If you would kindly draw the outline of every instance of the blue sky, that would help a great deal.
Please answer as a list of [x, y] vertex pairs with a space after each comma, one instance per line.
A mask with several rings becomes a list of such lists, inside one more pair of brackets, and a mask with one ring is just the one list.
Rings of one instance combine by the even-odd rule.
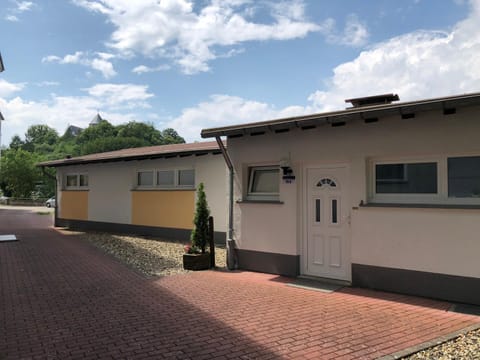
[[374, 0], [368, 1], [288, 0], [134, 0], [3, 0], [0, 12], [0, 47], [6, 70], [0, 74], [0, 109], [6, 120], [2, 124], [2, 144], [7, 146], [15, 133], [22, 136], [31, 124], [48, 124], [62, 134], [69, 124], [86, 127], [97, 111], [114, 125], [134, 120], [153, 123], [158, 129], [173, 127], [188, 141], [198, 141], [200, 129], [345, 108], [344, 99], [390, 92], [398, 93], [402, 101], [480, 91], [480, 0]]

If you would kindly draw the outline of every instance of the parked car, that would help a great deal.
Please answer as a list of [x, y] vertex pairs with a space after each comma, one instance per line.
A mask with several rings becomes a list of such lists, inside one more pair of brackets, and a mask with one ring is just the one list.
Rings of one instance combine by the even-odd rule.
[[45, 202], [45, 206], [49, 208], [51, 207], [55, 207], [56, 205], [56, 201], [55, 197], [52, 197]]

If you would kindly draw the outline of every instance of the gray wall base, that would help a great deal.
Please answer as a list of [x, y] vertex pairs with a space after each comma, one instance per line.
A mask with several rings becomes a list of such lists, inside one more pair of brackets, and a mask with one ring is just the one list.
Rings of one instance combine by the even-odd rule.
[[294, 277], [299, 275], [300, 255], [287, 255], [283, 254], [262, 252], [249, 250], [237, 249], [238, 263], [238, 269], [250, 270], [260, 272], [276, 274]]
[[[146, 226], [103, 222], [76, 220], [57, 218], [55, 220], [55, 226], [60, 227], [67, 227], [73, 229], [95, 231], [134, 235], [160, 237], [168, 239], [184, 241], [189, 241], [190, 239], [191, 230], [171, 228]], [[226, 246], [226, 232], [215, 232], [214, 239], [216, 244]]]
[[400, 269], [389, 268], [358, 264], [352, 264], [352, 285], [354, 286], [386, 291], [439, 299], [450, 301], [480, 305], [480, 278], [475, 278], [451, 275]]

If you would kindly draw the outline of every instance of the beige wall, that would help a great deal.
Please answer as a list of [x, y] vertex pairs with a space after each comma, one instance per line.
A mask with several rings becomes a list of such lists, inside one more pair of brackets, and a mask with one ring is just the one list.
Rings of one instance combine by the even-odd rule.
[[84, 220], [88, 220], [88, 209], [89, 197], [87, 191], [62, 191], [61, 194], [60, 200], [59, 217], [65, 219]]
[[[360, 201], [369, 202], [369, 161], [378, 158], [480, 155], [480, 142], [478, 138], [480, 123], [477, 115], [480, 111], [479, 107], [466, 109], [457, 109], [457, 114], [445, 116], [439, 111], [418, 114], [414, 119], [401, 119], [399, 115], [386, 118], [381, 118], [379, 122], [366, 124], [361, 120], [348, 123], [342, 127], [333, 127], [325, 125], [309, 130], [298, 129], [285, 133], [251, 137], [247, 136], [228, 140], [229, 151], [235, 165], [235, 200], [241, 199], [246, 185], [246, 172], [249, 165], [276, 164], [283, 158], [290, 158], [296, 177], [295, 184], [281, 184], [280, 199], [285, 204], [235, 204], [234, 231], [238, 247], [245, 249], [295, 255], [301, 255], [304, 236], [303, 216], [304, 206], [303, 171], [306, 167], [339, 163], [350, 165], [349, 193], [351, 222], [351, 257], [353, 262], [374, 265], [395, 267], [462, 275], [479, 276], [478, 263], [471, 254], [480, 254], [480, 241], [473, 240], [480, 227], [480, 210], [429, 210], [384, 208], [376, 209], [358, 208]], [[428, 265], [423, 259], [428, 259]]]
[[163, 227], [183, 229], [192, 229], [195, 207], [195, 190], [181, 190], [179, 191], [132, 191], [132, 224], [139, 225]]
[[478, 235], [480, 231], [480, 210], [442, 209], [362, 208], [355, 211], [352, 221], [352, 225], [354, 230], [352, 238], [352, 254], [354, 263], [449, 274], [464, 276], [480, 277], [480, 268], [478, 258], [480, 251], [480, 243]]

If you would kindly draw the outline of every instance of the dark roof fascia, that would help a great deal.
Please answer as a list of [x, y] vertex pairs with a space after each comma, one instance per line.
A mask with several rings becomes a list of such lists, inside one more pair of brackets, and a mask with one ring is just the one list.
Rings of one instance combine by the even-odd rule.
[[360, 108], [351, 108], [344, 110], [294, 117], [250, 123], [217, 128], [203, 129], [201, 133], [202, 138], [208, 138], [226, 136], [245, 135], [265, 131], [273, 131], [277, 129], [285, 129], [300, 128], [310, 126], [317, 126], [323, 123], [332, 123], [377, 117], [382, 117], [390, 115], [414, 113], [438, 109], [444, 109], [477, 105], [480, 105], [480, 93], [475, 93], [463, 95], [423, 100], [392, 104], [369, 106], [365, 106]]
[[204, 149], [202, 150], [196, 150], [180, 151], [157, 154], [128, 155], [111, 158], [87, 159], [77, 158], [56, 160], [39, 163], [36, 165], [39, 167], [60, 167], [76, 165], [82, 165], [103, 163], [107, 163], [127, 161], [154, 160], [152, 159], [171, 158], [181, 156], [183, 157], [195, 155], [202, 155], [211, 153], [214, 154], [221, 153], [220, 149]]

